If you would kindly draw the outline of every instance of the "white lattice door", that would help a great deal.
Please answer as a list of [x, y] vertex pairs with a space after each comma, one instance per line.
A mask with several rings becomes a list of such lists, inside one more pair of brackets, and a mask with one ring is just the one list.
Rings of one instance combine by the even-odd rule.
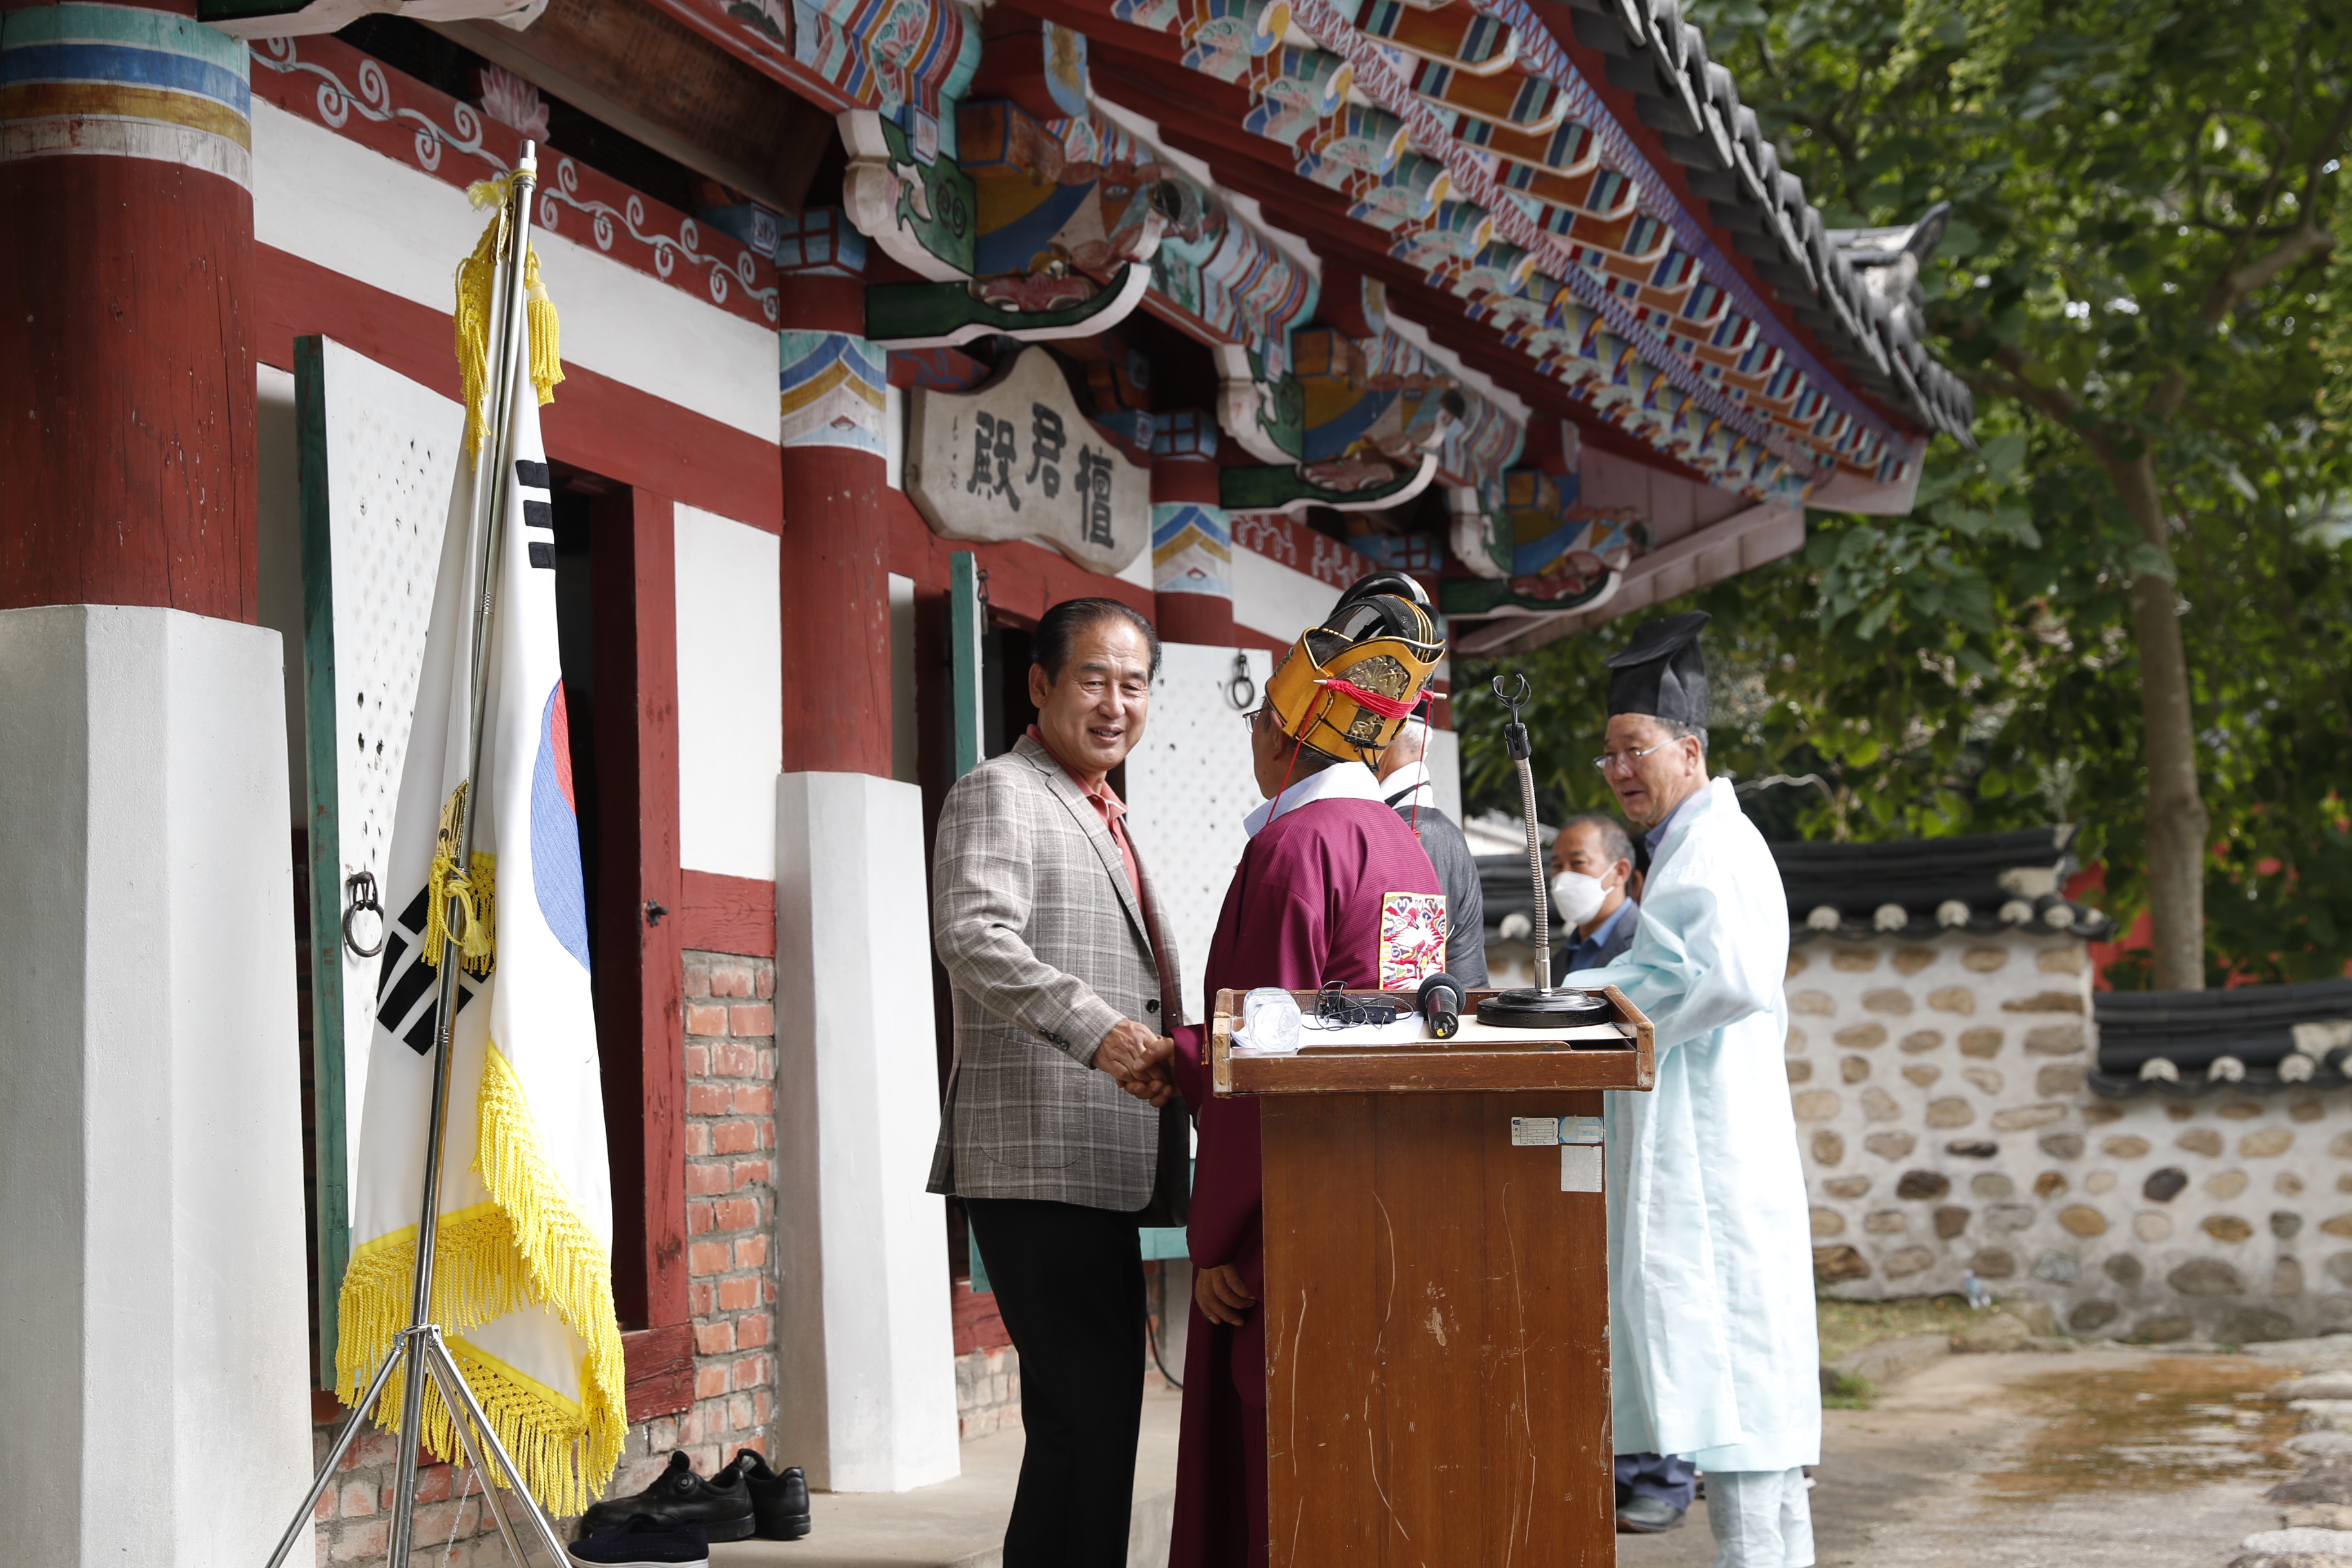
[[1162, 919], [1178, 948], [1187, 1018], [1201, 1022], [1207, 951], [1229, 882], [1246, 841], [1243, 820], [1261, 802], [1242, 715], [1260, 700], [1271, 671], [1271, 657], [1263, 651], [1165, 643], [1143, 738], [1125, 762], [1130, 832], [1150, 874]]
[[356, 879], [373, 878], [380, 895], [455, 478], [463, 413], [460, 405], [327, 338], [298, 339], [295, 368], [300, 477], [316, 1117], [322, 1363], [331, 1376], [335, 1342], [333, 1302], [349, 1254], [349, 1211], [379, 963], [357, 947], [380, 941], [381, 921], [351, 920]]

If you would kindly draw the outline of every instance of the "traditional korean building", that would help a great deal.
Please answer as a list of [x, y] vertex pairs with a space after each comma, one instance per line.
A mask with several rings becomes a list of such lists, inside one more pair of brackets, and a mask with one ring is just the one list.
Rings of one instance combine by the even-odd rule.
[[[1170, 645], [1149, 735], [1123, 779], [1194, 984], [1251, 785], [1238, 727], [1279, 647], [1376, 565], [1425, 577], [1465, 653], [1527, 647], [1790, 553], [1811, 508], [1904, 512], [1934, 436], [1969, 439], [1969, 394], [1922, 349], [1916, 270], [1942, 226], [1832, 232], [1672, 0], [1007, 0], [978, 11], [952, 0], [195, 0], [196, 5], [12, 5], [0, 21], [0, 947], [6, 951], [0, 1300], [40, 1365], [0, 1380], [0, 1444], [37, 1489], [25, 1558], [257, 1562], [299, 1485], [342, 1261], [374, 968], [341, 941], [362, 877], [380, 868], [458, 429], [450, 279], [482, 226], [465, 192], [541, 142], [537, 247], [562, 318], [566, 379], [545, 411], [571, 746], [587, 871], [634, 1436], [622, 1485], [673, 1444], [708, 1462], [750, 1441], [836, 1489], [900, 1490], [955, 1474], [960, 1418], [1002, 1419], [970, 1357], [994, 1352], [952, 1209], [921, 1194], [947, 1037], [925, 938], [928, 826], [954, 776], [1022, 731], [1029, 628], [1056, 599], [1109, 594], [1151, 615]], [[369, 1550], [380, 1443], [321, 1511], [322, 1552]], [[152, 1507], [100, 1506], [121, 1439], [161, 1452]]]

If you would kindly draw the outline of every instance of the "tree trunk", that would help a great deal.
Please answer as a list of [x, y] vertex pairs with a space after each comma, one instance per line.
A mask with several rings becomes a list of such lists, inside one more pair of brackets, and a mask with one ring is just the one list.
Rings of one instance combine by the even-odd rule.
[[2147, 788], [2146, 816], [2146, 868], [2153, 925], [2153, 984], [2158, 990], [2202, 990], [2205, 984], [2203, 889], [2209, 818], [2199, 786], [2193, 713], [2178, 607], [2179, 593], [2152, 450], [2106, 463], [2111, 482], [2147, 544], [2165, 555], [2164, 570], [2135, 574], [2129, 587], [2139, 673]]

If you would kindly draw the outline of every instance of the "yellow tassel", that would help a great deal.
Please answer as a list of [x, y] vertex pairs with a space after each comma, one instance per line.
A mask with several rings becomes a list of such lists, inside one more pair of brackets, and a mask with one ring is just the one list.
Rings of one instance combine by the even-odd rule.
[[487, 180], [476, 182], [467, 187], [468, 201], [478, 209], [487, 209], [494, 205], [503, 207], [512, 194], [518, 176], [513, 171]]
[[[467, 195], [476, 207], [499, 209], [470, 256], [457, 267], [455, 320], [456, 346], [467, 416], [464, 437], [466, 453], [478, 458], [484, 437], [488, 400], [489, 342], [498, 267], [505, 247], [515, 175], [511, 173], [469, 185]], [[559, 324], [556, 310], [540, 279], [539, 260], [534, 248], [527, 250], [525, 265], [526, 314], [531, 381], [542, 406], [552, 400], [554, 386], [564, 379], [560, 354]]]
[[[445, 803], [436, 833], [436, 851], [429, 868], [426, 892], [427, 913], [420, 956], [426, 966], [438, 968], [446, 945], [455, 942], [459, 946], [461, 968], [478, 976], [489, 974], [495, 963], [495, 856], [479, 850], [472, 854], [469, 873], [460, 873], [457, 863], [467, 784], [461, 782]], [[453, 931], [447, 922], [447, 910], [454, 900], [462, 918], [462, 928]]]
[[[508, 216], [502, 205], [468, 257], [457, 268], [454, 320], [457, 354], [467, 416], [463, 439], [467, 456], [479, 456], [487, 420], [489, 337], [499, 258], [503, 250]], [[479, 192], [497, 182], [483, 182], [468, 191], [479, 205]]]
[[[447, 944], [457, 946], [461, 968], [478, 976], [487, 976], [495, 968], [495, 855], [478, 850], [472, 857], [470, 874], [460, 875], [448, 854], [436, 852], [427, 876], [428, 921], [420, 958], [427, 966], [438, 968]], [[460, 914], [461, 929], [451, 931], [446, 922], [446, 910], [454, 900]]]
[[[531, 1491], [550, 1511], [564, 1518], [581, 1513], [614, 1474], [626, 1433], [625, 1370], [612, 1292], [610, 1258], [545, 1155], [521, 1081], [501, 1052], [489, 1042], [478, 1094], [478, 1150], [474, 1165], [492, 1200], [444, 1216], [438, 1226], [432, 1309], [435, 1321], [452, 1335], [532, 1305], [550, 1309], [585, 1343], [579, 1405], [456, 1340], [449, 1346]], [[339, 1302], [337, 1393], [346, 1405], [353, 1405], [407, 1321], [415, 1265], [415, 1230], [411, 1227], [362, 1246], [349, 1262]], [[451, 1416], [428, 1384], [419, 1440], [435, 1455], [454, 1462], [459, 1454]], [[374, 1414], [380, 1426], [397, 1433], [403, 1371], [394, 1373]]]
[[527, 252], [525, 279], [527, 321], [530, 349], [530, 377], [537, 392], [539, 403], [543, 405], [552, 401], [554, 385], [565, 379], [560, 354], [559, 321], [556, 310], [541, 279], [540, 264], [534, 247]]

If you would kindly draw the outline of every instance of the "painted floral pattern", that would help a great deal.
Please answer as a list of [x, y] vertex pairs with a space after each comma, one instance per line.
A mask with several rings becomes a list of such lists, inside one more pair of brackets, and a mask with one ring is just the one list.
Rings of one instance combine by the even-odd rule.
[[1444, 971], [1446, 959], [1447, 919], [1445, 897], [1441, 894], [1391, 892], [1383, 898], [1379, 942], [1379, 981], [1382, 990], [1413, 990], [1428, 976]]

